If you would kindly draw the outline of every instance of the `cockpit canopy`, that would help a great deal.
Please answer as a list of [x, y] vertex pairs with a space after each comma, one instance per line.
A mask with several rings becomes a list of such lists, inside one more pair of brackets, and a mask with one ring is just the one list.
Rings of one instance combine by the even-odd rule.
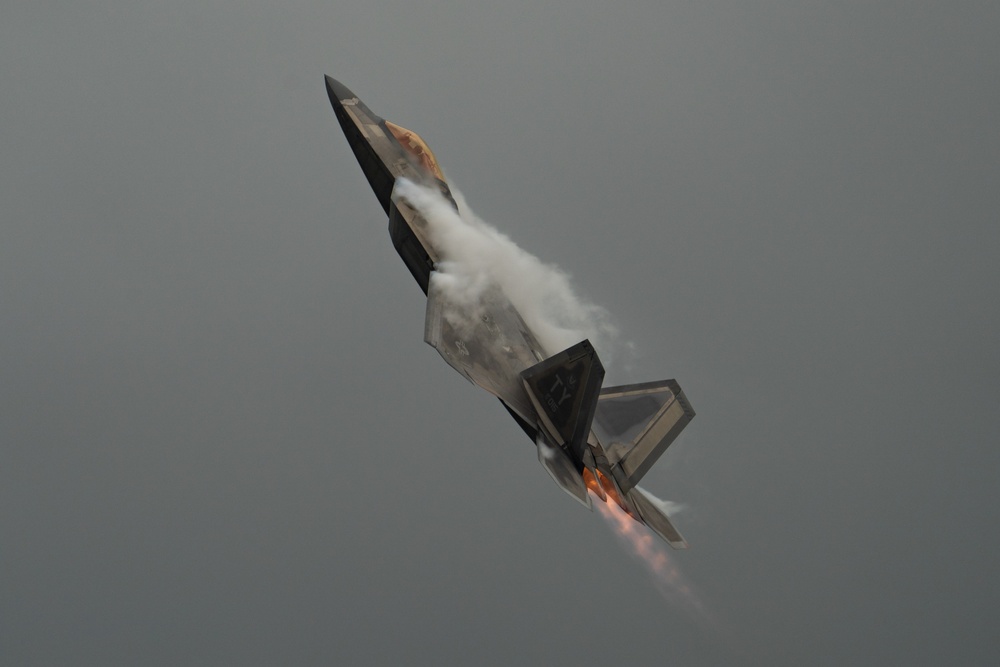
[[445, 181], [444, 176], [433, 153], [421, 137], [414, 132], [386, 120], [385, 125], [403, 148], [427, 171], [441, 181]]

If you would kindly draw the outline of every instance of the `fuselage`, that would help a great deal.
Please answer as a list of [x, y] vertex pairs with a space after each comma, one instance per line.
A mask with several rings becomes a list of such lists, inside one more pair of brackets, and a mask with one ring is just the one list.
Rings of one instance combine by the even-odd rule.
[[473, 383], [498, 397], [518, 418], [522, 428], [536, 424], [537, 416], [520, 379], [520, 372], [548, 356], [537, 338], [499, 286], [484, 290], [474, 310], [456, 302], [434, 278], [436, 264], [446, 259], [435, 237], [435, 230], [425, 214], [424, 198], [438, 193], [458, 213], [458, 207], [433, 153], [418, 134], [375, 115], [352, 91], [327, 76], [327, 89], [337, 117], [368, 180], [389, 218], [390, 236], [404, 263], [428, 298], [425, 339], [457, 371]]

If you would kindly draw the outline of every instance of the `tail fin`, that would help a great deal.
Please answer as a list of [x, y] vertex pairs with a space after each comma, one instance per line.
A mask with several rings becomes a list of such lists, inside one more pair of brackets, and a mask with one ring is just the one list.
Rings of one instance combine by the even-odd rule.
[[585, 340], [523, 371], [520, 378], [538, 415], [537, 433], [535, 437], [539, 461], [552, 478], [561, 488], [590, 509], [591, 501], [582, 475], [584, 455], [604, 374], [604, 368], [589, 341]]
[[530, 399], [539, 415], [540, 425], [553, 443], [560, 446], [565, 445], [578, 461], [582, 460], [593, 420], [604, 373], [604, 369], [595, 350], [587, 339], [521, 372], [521, 378]]
[[616, 478], [623, 491], [627, 492], [634, 487], [695, 415], [686, 397], [675, 380], [664, 380], [602, 389], [597, 405], [593, 428], [604, 447]]

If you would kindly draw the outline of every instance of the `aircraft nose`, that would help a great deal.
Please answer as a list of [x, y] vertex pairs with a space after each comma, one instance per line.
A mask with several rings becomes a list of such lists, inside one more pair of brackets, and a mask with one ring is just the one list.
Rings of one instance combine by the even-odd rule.
[[331, 102], [339, 106], [340, 101], [357, 97], [350, 89], [332, 77], [325, 75], [326, 85]]

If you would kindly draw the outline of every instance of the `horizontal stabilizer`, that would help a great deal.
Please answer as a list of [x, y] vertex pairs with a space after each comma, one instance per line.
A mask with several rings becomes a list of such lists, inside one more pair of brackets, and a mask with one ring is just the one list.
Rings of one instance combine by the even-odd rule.
[[568, 456], [562, 449], [547, 442], [543, 434], [539, 433], [536, 437], [536, 442], [539, 462], [556, 483], [567, 493], [587, 508], [592, 510], [592, 504], [584, 480]]
[[637, 486], [629, 492], [628, 496], [638, 510], [643, 521], [646, 525], [666, 541], [675, 549], [688, 549], [688, 544], [671, 522], [665, 510], [665, 503]]

